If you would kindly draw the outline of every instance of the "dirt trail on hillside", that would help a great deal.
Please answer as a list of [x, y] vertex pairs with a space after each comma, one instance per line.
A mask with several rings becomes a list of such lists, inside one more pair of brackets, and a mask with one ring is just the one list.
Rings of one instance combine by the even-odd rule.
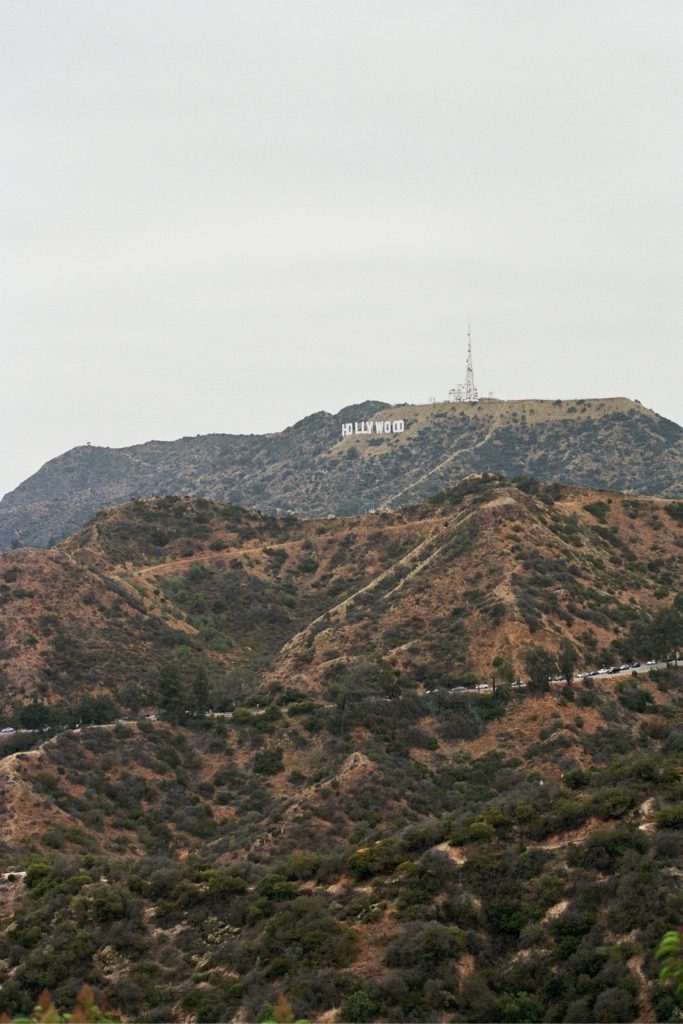
[[[144, 567], [133, 572], [135, 578], [162, 573], [167, 570], [186, 566], [190, 567], [197, 563], [213, 560], [222, 561], [239, 556], [255, 553], [263, 553], [264, 548], [269, 546], [274, 542], [271, 540], [265, 540], [261, 543], [247, 547], [237, 546], [218, 552], [203, 553]], [[393, 531], [405, 529], [405, 523], [398, 523], [382, 524], [382, 531]], [[305, 537], [276, 544], [278, 548], [288, 549], [303, 542]], [[434, 517], [419, 520], [420, 524], [428, 524], [443, 521]]]
[[650, 983], [643, 972], [644, 957], [642, 953], [633, 956], [627, 961], [627, 965], [633, 974], [634, 974], [639, 986], [638, 997], [639, 1013], [635, 1024], [648, 1024], [655, 1019], [655, 1015], [650, 998]]
[[[268, 546], [268, 541], [257, 546], [247, 547], [237, 547], [223, 551], [190, 556], [166, 562], [144, 567], [133, 572], [134, 578], [163, 573], [167, 570], [185, 566], [189, 567], [200, 562], [215, 560], [220, 561], [251, 553], [256, 552], [262, 553], [264, 546]], [[277, 547], [287, 547], [287, 544], [282, 544]]]
[[586, 824], [576, 829], [561, 833], [549, 839], [537, 844], [529, 844], [529, 849], [535, 849], [547, 851], [553, 851], [583, 842], [596, 828], [600, 827], [603, 823], [592, 817]]
[[[479, 510], [474, 509], [454, 520], [448, 520], [445, 524], [442, 519], [424, 521], [428, 522], [438, 522], [442, 529], [436, 529], [403, 556], [358, 590], [314, 619], [282, 648], [281, 654], [287, 653], [296, 646], [312, 627], [343, 611], [361, 595], [375, 588], [398, 568], [411, 565], [410, 571], [392, 590], [387, 593], [387, 597], [396, 592], [408, 578], [412, 577], [426, 566], [437, 556], [441, 549], [439, 546], [420, 561], [420, 554], [444, 534], [461, 525]], [[410, 565], [416, 557], [418, 560], [416, 564]]]

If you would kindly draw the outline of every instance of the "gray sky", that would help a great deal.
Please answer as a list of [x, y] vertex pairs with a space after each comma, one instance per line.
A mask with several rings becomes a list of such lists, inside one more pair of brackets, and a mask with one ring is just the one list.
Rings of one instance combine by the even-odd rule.
[[0, 493], [12, 488], [49, 458], [84, 441], [114, 446], [205, 432], [260, 432], [280, 429], [309, 413], [369, 398], [417, 402], [445, 394], [463, 378], [467, 322], [471, 318], [477, 384], [503, 398], [627, 395], [681, 422], [683, 148], [681, 127], [683, 3], [663, 0], [217, 0], [0, 0], [1, 280], [2, 371]]

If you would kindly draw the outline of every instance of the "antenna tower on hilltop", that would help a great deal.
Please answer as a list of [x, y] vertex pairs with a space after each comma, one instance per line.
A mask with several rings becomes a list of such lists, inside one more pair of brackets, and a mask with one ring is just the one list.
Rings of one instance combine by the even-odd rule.
[[471, 327], [468, 321], [468, 344], [466, 370], [466, 377], [463, 392], [463, 401], [468, 402], [476, 402], [480, 398], [474, 382], [471, 343]]
[[468, 339], [466, 369], [466, 375], [464, 384], [451, 389], [448, 394], [449, 401], [453, 403], [475, 403], [479, 401], [480, 396], [474, 382], [471, 339], [471, 326], [468, 321]]

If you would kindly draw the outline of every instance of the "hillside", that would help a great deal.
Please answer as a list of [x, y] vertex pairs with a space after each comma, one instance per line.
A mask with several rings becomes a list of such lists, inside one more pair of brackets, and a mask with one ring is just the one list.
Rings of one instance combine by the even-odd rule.
[[[342, 409], [336, 416], [319, 411], [280, 433], [268, 435], [210, 435], [165, 442], [154, 441], [124, 449], [78, 447], [54, 459], [0, 501], [0, 550], [21, 546], [48, 546], [77, 530], [99, 510], [140, 497], [176, 494], [224, 500], [270, 513], [292, 512], [303, 516], [350, 515], [373, 508], [398, 508], [435, 493], [468, 475], [488, 471], [504, 473], [509, 479], [525, 473], [541, 479], [671, 498], [683, 496], [683, 428], [624, 398], [565, 401], [481, 401], [473, 405], [390, 406], [377, 401]], [[404, 419], [404, 433], [342, 437], [342, 423], [372, 420], [380, 414], [382, 420]]]
[[27, 1012], [44, 986], [65, 1006], [83, 980], [94, 986], [98, 1002], [136, 1021], [246, 1021], [265, 1015], [282, 994], [300, 1015], [324, 1021], [676, 1021], [672, 996], [658, 980], [653, 953], [660, 935], [683, 915], [680, 874], [683, 839], [681, 672], [638, 683], [644, 704], [632, 702], [633, 687], [609, 680], [550, 695], [489, 695], [474, 701], [445, 694], [382, 702], [367, 696], [349, 708], [306, 704], [282, 686], [261, 697], [262, 708], [244, 706], [230, 718], [176, 725], [162, 722], [97, 726], [61, 733], [31, 750], [0, 759], [0, 979], [0, 1012]]
[[220, 700], [230, 698], [250, 679], [299, 681], [309, 691], [322, 692], [341, 680], [354, 661], [383, 661], [407, 680], [457, 681], [471, 673], [487, 679], [496, 655], [521, 670], [520, 653], [532, 639], [556, 650], [563, 636], [572, 636], [587, 666], [634, 655], [634, 629], [674, 599], [683, 574], [679, 504], [554, 485], [515, 486], [491, 475], [470, 478], [444, 494], [399, 512], [318, 521], [277, 518], [202, 499], [161, 498], [100, 512], [88, 527], [50, 551], [22, 549], [0, 556], [0, 669], [6, 701], [43, 698], [53, 701], [91, 693], [109, 694], [125, 705], [123, 694], [132, 687], [145, 697], [155, 689], [159, 665], [172, 661], [187, 680], [202, 668]]
[[679, 864], [683, 849], [683, 671], [587, 678], [570, 686], [499, 687], [478, 696], [451, 688], [496, 675], [496, 657], [526, 678], [523, 654], [531, 642], [554, 652], [571, 636], [584, 665], [657, 652], [652, 617], [673, 606], [683, 578], [682, 503], [527, 481], [520, 487], [487, 473], [401, 511], [320, 521], [279, 518], [199, 498], [155, 498], [102, 511], [81, 531], [49, 551], [22, 549], [0, 556], [0, 674], [6, 718], [25, 729], [0, 740], [0, 1014], [27, 1013], [44, 987], [66, 1006], [84, 981], [93, 986], [98, 1002], [137, 1022], [266, 1020], [279, 996], [288, 998], [296, 1014], [323, 1021], [670, 1021], [676, 1012], [652, 955], [660, 935], [683, 917]]

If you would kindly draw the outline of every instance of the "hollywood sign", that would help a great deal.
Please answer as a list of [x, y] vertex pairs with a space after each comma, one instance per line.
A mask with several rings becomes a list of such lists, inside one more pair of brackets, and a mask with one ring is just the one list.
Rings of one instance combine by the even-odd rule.
[[389, 420], [381, 421], [364, 421], [342, 424], [342, 438], [355, 435], [377, 435], [398, 434], [403, 432], [405, 428], [405, 424], [404, 420]]

